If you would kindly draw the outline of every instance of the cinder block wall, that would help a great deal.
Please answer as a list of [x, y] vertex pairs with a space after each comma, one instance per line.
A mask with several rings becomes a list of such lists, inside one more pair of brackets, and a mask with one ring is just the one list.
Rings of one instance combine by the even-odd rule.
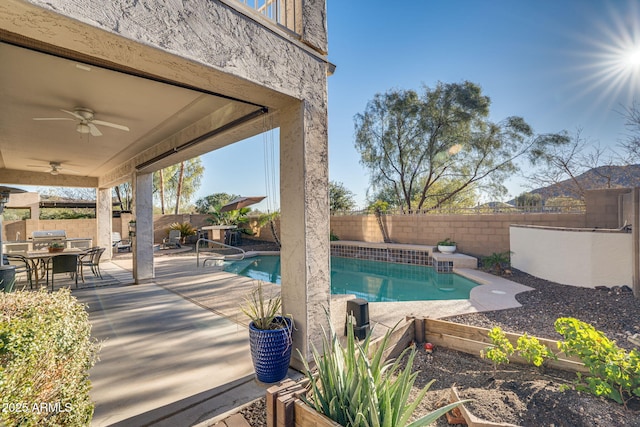
[[203, 226], [212, 225], [206, 220], [211, 216], [204, 214], [186, 214], [170, 215], [164, 214], [166, 215], [154, 215], [154, 243], [161, 243], [164, 238], [168, 237], [170, 225], [174, 223], [190, 223], [193, 227], [197, 229]]
[[[473, 255], [484, 256], [509, 250], [509, 228], [510, 224], [539, 225], [558, 227], [587, 227], [586, 214], [494, 214], [490, 215], [392, 215], [384, 216], [383, 221], [392, 242], [414, 244], [434, 245], [439, 241], [448, 237], [457, 242], [458, 251]], [[371, 242], [383, 242], [382, 235], [374, 215], [356, 215], [352, 216], [331, 216], [331, 229], [342, 240], [353, 240]]]
[[632, 191], [630, 188], [620, 188], [616, 189], [612, 189], [590, 190], [585, 193], [585, 203], [587, 207], [587, 222], [589, 227], [608, 228], [617, 228], [621, 226], [620, 222], [622, 206], [621, 208], [622, 199], [621, 196]]

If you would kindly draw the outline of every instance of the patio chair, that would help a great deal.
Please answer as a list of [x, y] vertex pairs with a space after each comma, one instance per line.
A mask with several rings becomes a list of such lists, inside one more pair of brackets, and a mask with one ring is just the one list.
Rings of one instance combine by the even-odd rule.
[[102, 280], [101, 272], [99, 266], [100, 259], [106, 248], [97, 247], [93, 247], [84, 254], [78, 257], [78, 272], [80, 276], [83, 283], [85, 282], [84, 277], [83, 271], [85, 266], [90, 268], [94, 276], [98, 277]]
[[47, 285], [49, 282], [49, 274], [51, 274], [51, 290], [54, 291], [54, 276], [58, 273], [69, 273], [72, 278], [75, 277], [75, 283], [77, 289], [78, 277], [77, 273], [78, 269], [78, 255], [57, 255], [50, 258], [48, 265], [51, 265], [47, 269]]
[[163, 247], [166, 248], [181, 248], [180, 239], [181, 241], [181, 234], [180, 230], [171, 230], [169, 231], [169, 235], [167, 238], [163, 239]]
[[18, 254], [7, 254], [2, 256], [6, 259], [5, 264], [10, 265], [15, 265], [16, 267], [15, 271], [16, 277], [16, 281], [19, 274], [24, 273], [27, 281], [31, 289], [33, 286], [33, 276], [32, 276], [34, 268], [32, 262], [28, 259], [22, 255]]
[[120, 252], [121, 248], [123, 250], [131, 251], [131, 241], [129, 240], [123, 240], [120, 233], [118, 232], [113, 232], [112, 235], [112, 247], [115, 251], [116, 252]]

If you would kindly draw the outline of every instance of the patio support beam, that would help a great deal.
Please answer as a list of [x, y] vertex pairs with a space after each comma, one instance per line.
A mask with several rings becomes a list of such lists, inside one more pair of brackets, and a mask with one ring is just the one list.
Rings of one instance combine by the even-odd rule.
[[111, 243], [112, 223], [112, 188], [98, 188], [97, 193], [96, 214], [97, 230], [96, 234], [97, 238], [97, 242], [93, 242], [93, 246], [98, 246], [107, 248], [103, 254], [101, 259], [110, 260], [112, 257]]
[[140, 173], [134, 175], [132, 180], [133, 186], [133, 212], [136, 223], [136, 236], [132, 238], [133, 266], [133, 274], [135, 283], [139, 284], [148, 282], [155, 278], [153, 251], [153, 200], [152, 193], [153, 173]]
[[328, 178], [326, 104], [301, 101], [281, 111], [280, 150], [281, 221], [282, 295], [284, 313], [293, 315], [295, 326], [293, 333], [293, 348], [291, 365], [298, 370], [303, 368], [297, 348], [308, 361], [311, 357], [311, 343], [320, 348], [324, 329], [328, 331], [328, 320], [325, 311], [329, 312], [330, 298], [329, 241]]

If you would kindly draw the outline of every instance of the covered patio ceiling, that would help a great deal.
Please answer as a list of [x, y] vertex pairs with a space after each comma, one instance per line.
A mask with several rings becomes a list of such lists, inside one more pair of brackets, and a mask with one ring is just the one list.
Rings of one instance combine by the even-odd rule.
[[[254, 125], [241, 133], [244, 138], [256, 133], [263, 126], [255, 125], [256, 117], [268, 111], [263, 106], [150, 78], [146, 78], [22, 46], [0, 42], [0, 152], [0, 183], [10, 184], [103, 187], [112, 186], [125, 181], [136, 171], [150, 172], [237, 141], [238, 136], [217, 138], [218, 134], [246, 121], [253, 121]], [[101, 136], [79, 132], [79, 120], [63, 110], [74, 112], [78, 107], [93, 110], [95, 120], [125, 126], [128, 130], [97, 124]], [[72, 120], [34, 120], [34, 118], [59, 118]], [[58, 165], [56, 173], [52, 174], [51, 162]]]

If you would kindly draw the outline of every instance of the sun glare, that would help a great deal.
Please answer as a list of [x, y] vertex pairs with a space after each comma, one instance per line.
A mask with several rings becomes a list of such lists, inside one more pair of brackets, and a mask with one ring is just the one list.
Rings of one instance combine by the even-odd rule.
[[628, 54], [626, 60], [627, 60], [627, 64], [632, 67], [636, 67], [640, 66], [640, 48], [637, 48]]
[[[614, 3], [617, 7], [609, 9], [608, 14], [604, 14], [594, 18], [591, 30], [583, 41], [584, 50], [577, 55], [582, 56], [580, 68], [582, 77], [573, 82], [579, 89], [576, 94], [576, 99], [589, 94], [597, 96], [598, 103], [608, 104], [605, 108], [611, 108], [618, 104], [628, 104], [634, 100], [640, 98], [640, 23], [637, 18], [640, 10], [635, 2], [628, 1], [628, 7], [621, 7], [625, 2]], [[596, 104], [591, 106], [596, 109]]]

